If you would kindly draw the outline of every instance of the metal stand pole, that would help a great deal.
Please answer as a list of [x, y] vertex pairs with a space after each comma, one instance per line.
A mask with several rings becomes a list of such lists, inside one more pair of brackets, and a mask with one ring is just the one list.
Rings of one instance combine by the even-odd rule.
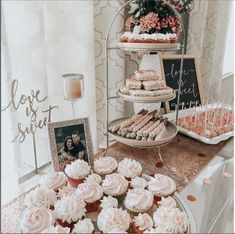
[[158, 147], [158, 156], [160, 160], [160, 162], [164, 163], [163, 162], [163, 161], [161, 153], [161, 147]]

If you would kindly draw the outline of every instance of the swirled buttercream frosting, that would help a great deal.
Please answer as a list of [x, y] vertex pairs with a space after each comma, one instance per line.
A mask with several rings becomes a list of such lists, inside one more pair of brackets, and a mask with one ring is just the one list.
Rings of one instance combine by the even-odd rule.
[[68, 164], [65, 168], [65, 173], [70, 177], [76, 179], [81, 179], [86, 177], [90, 172], [91, 167], [90, 167], [86, 161], [78, 159], [70, 164]]
[[152, 179], [148, 182], [148, 190], [152, 192], [154, 195], [165, 196], [170, 195], [175, 192], [176, 188], [176, 185], [174, 181], [170, 177], [163, 175], [159, 174], [155, 174], [154, 178], [150, 178]]
[[59, 225], [55, 225], [57, 226], [52, 226], [47, 229], [44, 230], [40, 233], [48, 233], [46, 234], [53, 233], [62, 233], [60, 234], [70, 233], [70, 228], [66, 227], [63, 227]]
[[88, 203], [92, 203], [96, 201], [100, 200], [103, 195], [103, 191], [102, 187], [98, 184], [96, 183], [92, 183], [86, 182], [81, 184], [80, 184], [76, 190], [76, 192], [80, 197], [84, 199], [84, 201]]
[[175, 199], [172, 197], [170, 196], [166, 198], [162, 197], [161, 200], [162, 201], [157, 202], [158, 206], [160, 207], [162, 206], [167, 207], [176, 208], [177, 206]]
[[48, 188], [53, 189], [57, 189], [63, 187], [67, 182], [66, 177], [63, 172], [51, 172], [53, 173], [49, 173], [43, 176], [42, 177], [40, 181], [40, 185], [41, 184], [47, 187]]
[[140, 188], [134, 188], [136, 189], [129, 190], [126, 196], [124, 203], [127, 209], [128, 209], [135, 212], [143, 212], [148, 210], [152, 207], [153, 203], [153, 194], [147, 190]]
[[156, 227], [163, 228], [165, 224], [165, 228], [168, 233], [184, 233], [187, 231], [189, 223], [186, 213], [181, 211], [177, 208], [165, 207], [160, 207], [154, 212], [153, 216], [153, 220]]
[[106, 175], [105, 180], [103, 180], [102, 185], [104, 193], [108, 195], [115, 196], [121, 195], [123, 194], [127, 191], [128, 187], [128, 182], [123, 175], [117, 173], [113, 173], [115, 174]]
[[118, 170], [118, 172], [127, 178], [135, 178], [136, 176], [140, 176], [142, 172], [142, 167], [139, 162], [136, 161], [132, 159], [126, 158], [119, 163]]
[[59, 191], [57, 193], [57, 198], [59, 199], [66, 196], [73, 194], [76, 190], [77, 189], [73, 187], [68, 184], [68, 185], [61, 189], [59, 189]]
[[94, 173], [95, 174], [90, 174], [85, 180], [86, 182], [90, 182], [100, 184], [102, 180], [102, 179], [98, 174]]
[[147, 187], [147, 181], [144, 179], [140, 177], [136, 177], [132, 179], [130, 183], [131, 187], [134, 188], [143, 188], [143, 189]]
[[27, 207], [27, 208], [40, 207], [44, 207], [49, 208], [52, 206], [53, 206], [57, 199], [55, 191], [44, 186], [39, 186], [31, 191], [29, 194], [27, 194], [24, 200], [24, 202]]
[[151, 217], [146, 213], [141, 214], [141, 212], [139, 215], [134, 217], [134, 220], [133, 220], [136, 227], [138, 227], [139, 230], [143, 231], [147, 229], [151, 229], [153, 226], [153, 221]]
[[52, 210], [48, 209], [44, 207], [34, 207], [33, 209], [27, 210], [23, 217], [21, 221], [21, 229], [22, 233], [39, 233], [55, 224], [55, 219]]
[[118, 165], [117, 161], [114, 158], [110, 157], [106, 156], [108, 157], [104, 157], [94, 161], [94, 171], [99, 174], [109, 174], [115, 171]]
[[109, 208], [117, 208], [118, 206], [118, 200], [115, 198], [111, 196], [104, 196], [102, 200], [101, 199], [101, 203], [100, 207], [104, 209]]
[[103, 209], [98, 216], [97, 223], [98, 227], [102, 232], [107, 233], [108, 233], [115, 230], [120, 230], [125, 231], [129, 228], [130, 222], [131, 220], [129, 215], [126, 210], [122, 210], [122, 208], [119, 209], [115, 208], [106, 208], [108, 209]]
[[91, 220], [87, 218], [86, 218], [83, 220], [77, 221], [79, 222], [75, 225], [72, 233], [92, 233], [94, 230], [94, 226]]
[[86, 203], [84, 201], [78, 194], [74, 193], [75, 194], [72, 194], [62, 198], [62, 199], [57, 201], [55, 204], [55, 215], [56, 219], [59, 219], [63, 221], [61, 222], [65, 222], [65, 221], [69, 223], [76, 222], [80, 219], [85, 216], [86, 212], [85, 205], [86, 207]]

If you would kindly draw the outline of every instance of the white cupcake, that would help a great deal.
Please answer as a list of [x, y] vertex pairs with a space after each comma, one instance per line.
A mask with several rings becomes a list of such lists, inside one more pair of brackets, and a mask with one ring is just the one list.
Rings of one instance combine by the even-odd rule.
[[83, 183], [85, 178], [90, 172], [91, 167], [90, 167], [86, 161], [78, 159], [70, 164], [68, 164], [65, 168], [65, 174], [67, 175], [68, 181], [72, 187], [76, 187], [81, 183]]
[[96, 183], [92, 183], [86, 182], [79, 185], [76, 191], [76, 195], [77, 193], [86, 203], [86, 208], [87, 212], [93, 212], [98, 210], [99, 209], [100, 199], [101, 199], [103, 195], [103, 191], [102, 187], [98, 184]]
[[147, 190], [140, 188], [137, 188], [130, 190], [127, 193], [124, 203], [126, 208], [130, 211], [134, 213], [145, 212], [149, 210], [152, 207], [153, 203], [153, 194]]
[[109, 208], [117, 208], [118, 206], [118, 200], [115, 198], [111, 196], [104, 196], [102, 200], [101, 199], [101, 203], [100, 207], [104, 209]]
[[58, 189], [63, 188], [67, 183], [66, 177], [64, 173], [62, 172], [52, 172], [42, 176], [40, 180], [40, 184], [45, 186], [50, 189], [52, 189], [56, 191], [58, 191]]
[[98, 216], [97, 223], [98, 227], [102, 232], [107, 233], [115, 233], [114, 230], [116, 231], [118, 230], [123, 231], [127, 231], [129, 227], [130, 223], [131, 220], [129, 215], [126, 210], [122, 210], [122, 208], [119, 209], [115, 208], [106, 208], [108, 209], [103, 209]]
[[142, 167], [140, 163], [132, 159], [126, 158], [119, 162], [118, 169], [118, 173], [122, 174], [126, 179], [131, 180], [131, 179], [141, 175], [142, 171]]
[[140, 177], [136, 177], [132, 179], [131, 178], [130, 186], [133, 188], [141, 188], [145, 189], [147, 186], [147, 181], [144, 179]]
[[24, 233], [39, 233], [55, 224], [55, 218], [52, 211], [49, 209], [42, 207], [36, 207], [29, 210], [27, 210], [23, 217], [21, 221], [21, 232]]
[[94, 226], [91, 220], [87, 218], [86, 218], [83, 220], [78, 221], [78, 222], [74, 227], [72, 233], [78, 233], [76, 234], [85, 233], [92, 233], [94, 230]]
[[159, 200], [157, 203], [157, 204], [160, 208], [162, 206], [166, 207], [177, 208], [177, 204], [174, 198], [170, 196], [166, 198], [162, 197], [160, 202]]
[[106, 195], [110, 195], [115, 197], [121, 202], [124, 198], [124, 196], [128, 188], [129, 183], [128, 182], [123, 175], [117, 173], [113, 173], [115, 174], [106, 175], [105, 180], [102, 181], [102, 184], [103, 190]]
[[99, 174], [94, 173], [92, 174], [91, 174], [84, 180], [87, 182], [95, 183], [100, 184], [101, 184], [102, 180], [101, 176], [97, 175]]
[[172, 196], [176, 190], [176, 185], [174, 181], [174, 180], [167, 176], [160, 174], [155, 174], [153, 179], [152, 177], [148, 184], [148, 190], [152, 192], [154, 194], [154, 198], [155, 202], [156, 203], [161, 200], [161, 197], [165, 197]]
[[167, 224], [167, 227], [165, 226], [169, 234], [170, 233], [183, 233], [187, 232], [189, 223], [186, 213], [181, 211], [177, 208], [165, 207], [160, 207], [154, 212], [153, 216], [153, 220], [156, 227], [164, 227], [165, 224]]
[[49, 189], [43, 186], [39, 186], [31, 191], [29, 194], [27, 194], [24, 200], [24, 204], [28, 207], [26, 208], [41, 207], [49, 208], [53, 209], [54, 204], [56, 201], [57, 199], [55, 190]]
[[110, 174], [116, 171], [118, 164], [116, 160], [114, 158], [110, 157], [106, 156], [108, 157], [105, 157], [98, 159], [94, 161], [94, 170], [95, 172], [103, 177], [108, 174]]
[[57, 226], [52, 226], [42, 231], [41, 233], [48, 233], [46, 234], [51, 233], [62, 233], [60, 234], [70, 233], [70, 228], [65, 227], [65, 228], [59, 225], [55, 225]]
[[153, 221], [151, 217], [146, 213], [141, 214], [141, 213], [137, 216], [135, 216], [131, 225], [130, 230], [133, 233], [140, 233], [148, 229], [151, 229], [153, 226]]
[[78, 194], [74, 193], [75, 194], [72, 194], [62, 198], [62, 199], [57, 201], [55, 204], [55, 216], [57, 220], [57, 221], [61, 226], [66, 227], [73, 228], [73, 227], [76, 222], [84, 217], [86, 213], [86, 209], [85, 208], [86, 204], [84, 201]]

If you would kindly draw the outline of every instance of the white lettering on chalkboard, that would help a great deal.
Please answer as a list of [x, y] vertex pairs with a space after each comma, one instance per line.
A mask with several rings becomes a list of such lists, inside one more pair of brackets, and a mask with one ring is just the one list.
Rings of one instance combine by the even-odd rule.
[[[196, 91], [195, 83], [191, 83], [191, 87], [187, 88], [184, 88], [184, 86], [187, 82], [187, 78], [186, 80], [182, 80], [181, 83], [181, 91], [180, 93], [181, 95], [186, 94], [192, 94], [195, 98], [198, 97], [198, 93]], [[179, 75], [180, 75], [180, 70], [175, 70], [175, 66], [173, 63], [171, 66], [171, 71], [165, 75], [166, 77], [169, 76], [173, 78], [174, 78]], [[190, 74], [188, 73], [194, 73], [195, 71], [194, 69], [190, 69], [188, 70], [183, 70], [183, 75], [186, 76]], [[177, 82], [178, 84], [179, 86], [179, 81]]]

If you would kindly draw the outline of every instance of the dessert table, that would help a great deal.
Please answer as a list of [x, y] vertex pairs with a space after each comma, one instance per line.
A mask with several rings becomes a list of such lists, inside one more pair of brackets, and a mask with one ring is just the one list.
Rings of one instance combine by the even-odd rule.
[[[159, 173], [171, 176], [175, 181], [177, 185], [177, 191], [182, 198], [192, 211], [197, 227], [198, 232], [204, 233], [207, 232], [232, 232], [233, 224], [232, 215], [233, 191], [233, 140], [231, 139], [216, 145], [208, 145], [189, 138], [180, 134], [173, 140], [171, 145], [162, 148], [163, 160], [163, 165], [158, 163], [157, 150], [153, 149], [136, 149], [116, 142], [112, 144], [107, 154], [114, 157], [119, 161], [126, 157], [133, 157], [141, 163], [144, 171], [143, 172], [148, 174]], [[24, 197], [29, 191], [20, 195], [7, 204], [2, 207], [1, 217], [2, 219], [1, 230], [5, 233], [14, 233], [18, 229], [21, 213], [24, 208], [23, 203]], [[102, 155], [102, 151], [94, 156], [97, 158]], [[202, 182], [207, 178], [207, 183]]]

